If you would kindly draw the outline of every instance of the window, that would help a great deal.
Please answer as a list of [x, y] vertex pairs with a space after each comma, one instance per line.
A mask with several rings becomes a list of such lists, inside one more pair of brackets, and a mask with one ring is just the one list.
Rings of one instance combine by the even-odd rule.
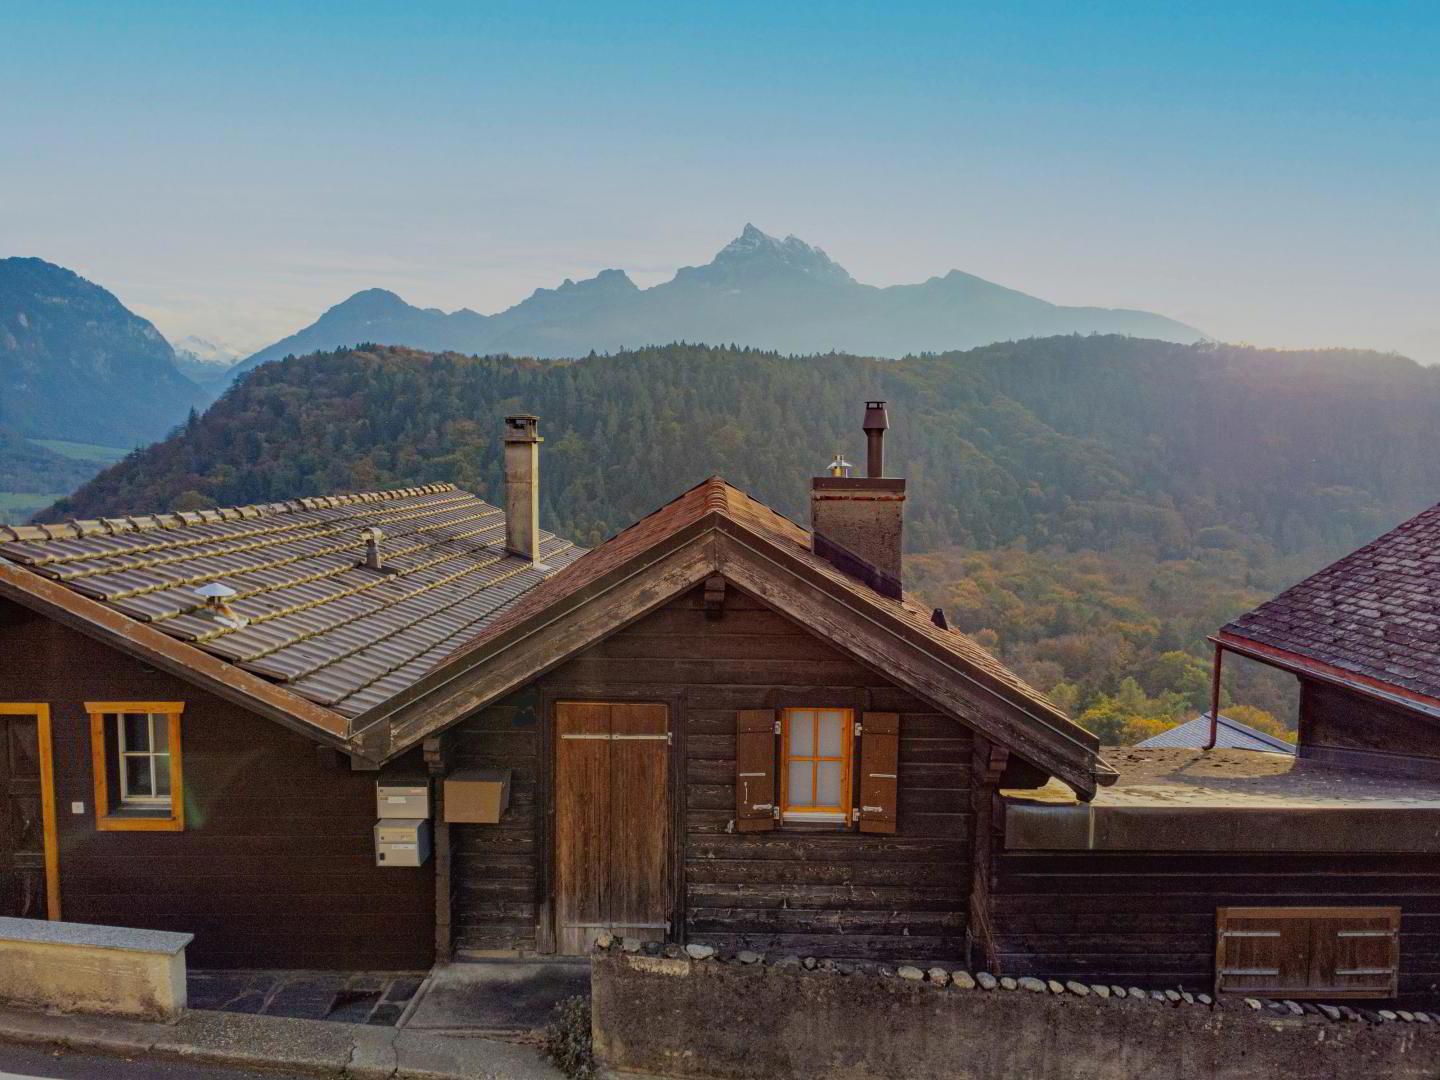
[[811, 709], [795, 708], [783, 710], [783, 774], [782, 815], [785, 820], [849, 821], [853, 714], [848, 709]]
[[100, 830], [150, 830], [177, 831], [183, 829], [183, 811], [180, 734], [180, 719], [184, 705], [176, 702], [87, 702], [91, 718], [92, 760], [94, 772], [96, 823]]
[[1399, 907], [1233, 907], [1217, 909], [1216, 990], [1221, 993], [1267, 994], [1295, 998], [1391, 998], [1398, 990]]

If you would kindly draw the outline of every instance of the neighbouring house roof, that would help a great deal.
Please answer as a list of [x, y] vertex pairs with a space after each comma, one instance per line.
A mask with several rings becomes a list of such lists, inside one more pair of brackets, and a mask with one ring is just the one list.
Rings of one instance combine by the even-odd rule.
[[1034, 791], [1003, 791], [1005, 848], [1014, 851], [1073, 851], [1440, 852], [1440, 782], [1333, 766], [1289, 755], [1238, 749], [1150, 748], [1106, 747], [1106, 760], [1119, 772], [1117, 781], [1084, 803], [1065, 784], [1054, 781]]
[[811, 533], [718, 477], [712, 477], [603, 543], [536, 588], [462, 645], [423, 679], [365, 718], [367, 735], [388, 756], [503, 696], [609, 633], [717, 573], [887, 674], [1036, 764], [1088, 792], [1114, 775], [1098, 756], [1098, 740], [964, 634], [935, 626], [927, 609], [911, 600], [887, 598], [810, 551]]
[[[583, 554], [572, 543], [542, 532], [539, 566], [505, 551], [505, 512], [447, 483], [392, 491], [334, 496], [224, 509], [73, 522], [65, 525], [0, 526], [0, 590], [24, 602], [58, 604], [79, 628], [122, 634], [129, 645], [159, 645], [138, 630], [156, 631], [239, 670], [333, 713], [331, 718], [297, 708], [309, 724], [344, 734], [350, 719], [409, 686], [523, 595]], [[240, 627], [207, 612], [196, 589], [216, 582], [236, 591], [228, 606], [247, 621]], [[365, 568], [363, 531], [380, 529], [384, 572]], [[231, 677], [231, 684], [254, 691], [254, 683]], [[180, 666], [206, 667], [181, 654]], [[142, 625], [128, 629], [115, 615]]]
[[[1293, 744], [1221, 715], [1216, 730], [1216, 746], [1220, 748], [1248, 750], [1292, 755], [1296, 752]], [[1137, 748], [1203, 748], [1209, 740], [1210, 728], [1210, 714], [1206, 713], [1135, 744]]]
[[1430, 711], [1440, 710], [1440, 505], [1414, 517], [1223, 627], [1216, 640], [1251, 656], [1347, 684], [1366, 692], [1386, 694]]

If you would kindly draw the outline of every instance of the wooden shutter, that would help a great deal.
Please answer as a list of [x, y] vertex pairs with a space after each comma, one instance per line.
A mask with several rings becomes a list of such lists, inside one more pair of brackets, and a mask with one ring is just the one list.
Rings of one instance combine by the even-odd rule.
[[859, 829], [866, 833], [895, 833], [897, 824], [899, 714], [868, 712], [863, 714], [860, 742], [860, 770]]
[[1218, 909], [1217, 920], [1216, 985], [1217, 992], [1268, 994], [1298, 998], [1389, 998], [1398, 991], [1398, 956], [1399, 908], [1299, 907], [1292, 908], [1234, 907]]
[[735, 798], [735, 827], [738, 832], [768, 831], [775, 829], [775, 756], [775, 712], [771, 710], [740, 710], [737, 719]]

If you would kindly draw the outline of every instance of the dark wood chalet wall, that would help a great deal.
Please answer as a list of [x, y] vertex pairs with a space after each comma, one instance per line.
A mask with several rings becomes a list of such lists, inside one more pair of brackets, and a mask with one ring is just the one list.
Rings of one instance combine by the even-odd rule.
[[[187, 958], [192, 966], [424, 969], [433, 961], [434, 905], [432, 869], [381, 869], [374, 866], [375, 773], [352, 773], [347, 764], [309, 740], [12, 603], [0, 599], [0, 700], [48, 703], [52, 711], [63, 918], [67, 920], [195, 933]], [[186, 824], [183, 832], [96, 832], [87, 700], [183, 701], [182, 742]], [[76, 800], [86, 807], [80, 816], [70, 811]], [[401, 765], [424, 770], [418, 759]]]
[[1330, 684], [1301, 679], [1299, 738], [1301, 756], [1327, 759], [1339, 764], [1440, 776], [1440, 721]]
[[1212, 986], [1217, 908], [1224, 906], [1356, 906], [1397, 905], [1402, 909], [1400, 986], [1402, 993], [1421, 993], [1440, 982], [1440, 854], [1189, 854], [1073, 852], [999, 854], [992, 908], [998, 963], [1003, 973], [1078, 976], [1094, 982], [1153, 987], [1177, 985], [1205, 992]]
[[[454, 828], [456, 947], [475, 950], [534, 948], [543, 856], [542, 821], [537, 809], [543, 703], [565, 696], [599, 699], [612, 695], [677, 701], [676, 738], [684, 763], [682, 794], [685, 933], [688, 940], [824, 956], [948, 959], [963, 957], [970, 885], [970, 737], [967, 730], [750, 597], [730, 588], [721, 619], [706, 619], [701, 589], [675, 600], [555, 670], [523, 693], [462, 723], [449, 738], [453, 764], [513, 768], [512, 809], [500, 825]], [[854, 702], [854, 707], [901, 713], [898, 831], [894, 836], [787, 826], [768, 833], [733, 834], [736, 711], [813, 700], [819, 703]]]

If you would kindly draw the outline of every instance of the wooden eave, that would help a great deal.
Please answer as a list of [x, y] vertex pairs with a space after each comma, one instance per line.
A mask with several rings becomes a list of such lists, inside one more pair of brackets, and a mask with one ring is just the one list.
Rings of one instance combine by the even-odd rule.
[[589, 582], [436, 669], [405, 692], [355, 720], [356, 738], [366, 757], [386, 759], [534, 680], [594, 643], [636, 621], [715, 572], [760, 597], [803, 627], [1070, 785], [1084, 799], [1094, 796], [1097, 785], [1113, 782], [1114, 772], [1098, 756], [1098, 739], [1057, 712], [996, 679], [867, 595], [863, 586], [844, 583], [810, 565], [807, 559], [720, 511], [713, 509]]
[[1208, 639], [1225, 650], [1291, 673], [1348, 689], [1371, 698], [1415, 712], [1433, 720], [1440, 721], [1440, 700], [1277, 647], [1255, 641], [1229, 631], [1221, 631]]
[[7, 598], [120, 651], [319, 742], [349, 752], [355, 752], [349, 741], [351, 728], [347, 718], [156, 629], [0, 557], [0, 595]]

